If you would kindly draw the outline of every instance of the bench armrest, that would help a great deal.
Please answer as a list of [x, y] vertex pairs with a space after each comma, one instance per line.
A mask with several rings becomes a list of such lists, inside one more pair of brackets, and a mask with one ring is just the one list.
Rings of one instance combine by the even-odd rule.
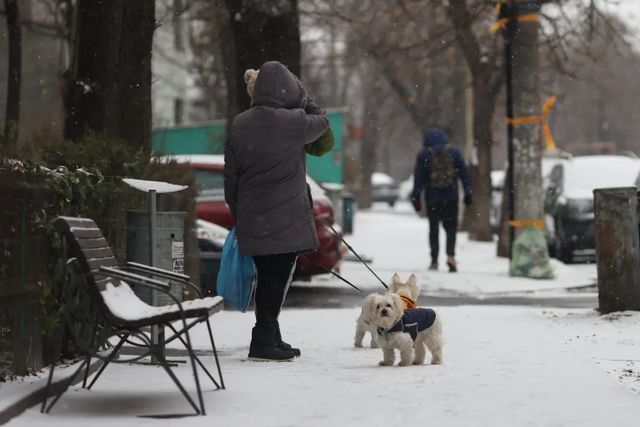
[[101, 266], [95, 274], [121, 279], [135, 284], [157, 288], [164, 291], [170, 290], [170, 284], [151, 278], [132, 273], [118, 269], [119, 268]]
[[202, 297], [202, 291], [194, 284], [190, 280], [189, 276], [158, 268], [134, 262], [126, 262], [125, 268], [129, 269], [137, 273], [146, 274], [152, 276], [161, 277], [165, 279], [172, 280], [188, 286], [192, 288], [201, 299]]
[[126, 267], [132, 270], [150, 274], [161, 277], [177, 281], [186, 282], [190, 282], [190, 277], [186, 275], [177, 273], [171, 271], [149, 266], [147, 265], [134, 262], [127, 262]]

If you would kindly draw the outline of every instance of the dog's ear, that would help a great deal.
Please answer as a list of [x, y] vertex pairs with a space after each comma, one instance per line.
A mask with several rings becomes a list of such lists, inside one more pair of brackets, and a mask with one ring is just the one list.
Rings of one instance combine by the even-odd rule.
[[390, 294], [390, 296], [392, 300], [392, 304], [394, 312], [396, 315], [396, 317], [401, 317], [404, 312], [404, 308], [401, 297], [397, 294]]
[[409, 287], [411, 294], [412, 297], [415, 301], [418, 298], [420, 291], [419, 287], [417, 283], [417, 278], [415, 274], [411, 274], [409, 278], [408, 277], [407, 286]]
[[367, 322], [372, 322], [375, 312], [375, 303], [377, 294], [373, 293], [367, 296], [364, 301], [362, 307], [362, 311], [363, 319]]
[[248, 83], [257, 75], [258, 71], [253, 69], [247, 69], [244, 74], [244, 79], [245, 83]]
[[395, 272], [391, 279], [391, 288], [392, 292], [397, 292], [397, 291], [400, 287], [402, 285], [401, 280], [398, 274], [396, 273]]

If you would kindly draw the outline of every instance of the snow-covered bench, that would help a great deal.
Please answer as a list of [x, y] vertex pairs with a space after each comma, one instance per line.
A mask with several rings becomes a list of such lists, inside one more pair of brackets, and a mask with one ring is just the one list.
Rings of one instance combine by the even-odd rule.
[[[196, 412], [203, 415], [205, 411], [198, 374], [198, 365], [211, 380], [217, 389], [224, 389], [224, 382], [214, 341], [209, 317], [223, 308], [223, 300], [219, 297], [203, 297], [199, 289], [191, 283], [188, 276], [135, 263], [127, 263], [121, 268], [102, 233], [93, 220], [85, 218], [58, 217], [53, 221], [54, 228], [62, 237], [68, 261], [76, 263], [97, 295], [101, 314], [96, 320], [93, 330], [93, 343], [84, 350], [84, 360], [78, 368], [77, 374], [85, 367], [85, 387], [92, 358], [100, 358], [104, 363], [88, 386], [89, 390], [110, 363], [128, 363], [152, 356], [158, 361]], [[152, 325], [170, 329], [173, 334], [166, 339], [165, 344], [178, 339], [184, 346], [191, 362], [198, 400], [197, 405], [170, 368], [164, 356], [163, 346], [153, 345], [147, 331]], [[189, 334], [189, 329], [202, 322], [206, 323], [218, 374], [216, 380], [193, 350]], [[129, 284], [146, 287], [163, 293], [173, 300], [174, 304], [156, 307], [147, 304], [134, 293]], [[200, 298], [181, 303], [170, 291], [169, 281], [193, 288]], [[142, 353], [126, 360], [116, 357], [124, 343], [144, 348]], [[45, 399], [41, 410], [48, 413], [69, 385], [68, 383], [47, 408]], [[52, 364], [49, 376], [48, 388], [52, 382], [54, 367]], [[110, 346], [114, 338], [118, 339], [116, 346]], [[103, 326], [99, 334], [98, 323]]]

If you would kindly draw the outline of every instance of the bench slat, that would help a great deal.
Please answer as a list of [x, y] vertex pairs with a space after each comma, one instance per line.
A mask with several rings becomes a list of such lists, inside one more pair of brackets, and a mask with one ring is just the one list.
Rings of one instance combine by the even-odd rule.
[[81, 249], [90, 249], [105, 248], [109, 248], [108, 243], [104, 237], [100, 238], [94, 239], [76, 239]]
[[70, 231], [75, 237], [79, 239], [92, 238], [97, 238], [104, 237], [102, 231], [97, 228], [75, 228]]
[[88, 263], [89, 268], [92, 272], [97, 271], [101, 266], [108, 267], [117, 267], [119, 262], [113, 257], [109, 257], [107, 258], [100, 258], [87, 260], [87, 265]]
[[107, 247], [102, 247], [100, 248], [92, 248], [82, 249], [82, 252], [87, 260], [97, 258], [102, 258], [113, 257], [115, 256], [111, 248]]

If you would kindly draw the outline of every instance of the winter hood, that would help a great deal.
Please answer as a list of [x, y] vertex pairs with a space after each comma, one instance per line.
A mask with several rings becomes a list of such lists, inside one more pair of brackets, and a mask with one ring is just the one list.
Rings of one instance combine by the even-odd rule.
[[435, 127], [427, 129], [425, 133], [424, 140], [424, 146], [436, 150], [436, 151], [442, 149], [448, 142], [448, 138], [446, 134], [442, 129]]
[[283, 64], [277, 61], [270, 61], [263, 64], [260, 68], [255, 84], [253, 95], [252, 105], [257, 106], [267, 106], [279, 108], [300, 108], [304, 97], [304, 91], [300, 82]]

